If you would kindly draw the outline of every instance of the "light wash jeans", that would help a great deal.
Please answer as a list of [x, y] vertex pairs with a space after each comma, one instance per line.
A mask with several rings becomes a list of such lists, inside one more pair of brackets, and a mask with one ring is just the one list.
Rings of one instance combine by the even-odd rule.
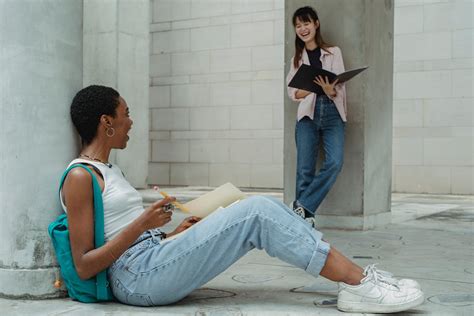
[[255, 248], [264, 249], [270, 255], [302, 269], [317, 278], [325, 263], [330, 249], [329, 244], [321, 240], [322, 234], [314, 229], [304, 220], [293, 212], [284, 204], [274, 199], [255, 195], [246, 199], [230, 207], [214, 212], [203, 221], [193, 226], [183, 235], [168, 242], [162, 242], [156, 238], [147, 238], [152, 234], [145, 232], [138, 240], [144, 239], [131, 247], [109, 268], [108, 273], [113, 293], [118, 301], [126, 304], [143, 306], [164, 305], [177, 302], [221, 273], [249, 251]]
[[[306, 116], [296, 123], [295, 134], [295, 139], [297, 147], [296, 199], [300, 205], [304, 207], [310, 214], [306, 216], [314, 216], [317, 209], [333, 185], [343, 165], [344, 143], [344, 134], [345, 124], [342, 120], [334, 103], [326, 95], [317, 97], [313, 120]], [[316, 173], [316, 162], [318, 157], [319, 141], [321, 137], [325, 157], [323, 163], [318, 173]]]

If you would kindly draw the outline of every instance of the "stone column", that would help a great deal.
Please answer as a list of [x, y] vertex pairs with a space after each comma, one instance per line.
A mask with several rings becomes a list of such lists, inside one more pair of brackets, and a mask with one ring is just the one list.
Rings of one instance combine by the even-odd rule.
[[110, 86], [116, 89], [127, 102], [134, 122], [130, 135], [131, 137], [126, 150], [113, 153], [112, 158], [119, 165], [129, 181], [137, 188], [145, 188], [148, 172], [149, 148], [149, 50], [150, 0], [84, 0], [84, 70], [83, 85], [100, 84]]
[[[334, 186], [317, 212], [318, 227], [353, 229], [368, 229], [390, 222], [391, 188], [393, 63], [393, 25], [394, 9], [392, 0], [379, 1], [375, 0], [318, 0], [314, 1], [285, 1], [285, 73], [289, 68], [289, 61], [294, 53], [294, 31], [291, 19], [295, 9], [305, 5], [313, 6], [317, 10], [321, 23], [322, 35], [327, 42], [333, 43], [342, 49], [346, 70], [368, 65], [370, 68], [347, 83], [348, 121], [346, 125], [346, 138], [344, 167]], [[285, 97], [284, 171], [285, 202], [293, 200], [295, 192], [296, 155], [294, 137], [294, 132], [297, 104]]]
[[48, 224], [61, 212], [57, 193], [59, 178], [65, 166], [76, 154], [77, 145], [69, 115], [69, 106], [73, 96], [82, 87], [82, 1], [65, 1], [59, 0], [25, 1], [1, 0], [0, 5], [0, 204], [0, 297], [31, 298], [43, 298], [57, 296], [57, 291], [53, 286], [56, 269], [52, 247], [47, 231]]

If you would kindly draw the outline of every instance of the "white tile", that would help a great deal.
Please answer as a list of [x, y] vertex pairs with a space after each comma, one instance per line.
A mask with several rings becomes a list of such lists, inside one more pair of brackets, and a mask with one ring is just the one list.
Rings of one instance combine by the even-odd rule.
[[436, 98], [451, 97], [453, 88], [452, 85], [452, 76], [451, 71], [432, 71], [428, 72], [417, 72], [395, 73], [394, 76], [394, 99], [409, 99], [432, 98]]
[[257, 104], [271, 104], [282, 103], [284, 95], [284, 90], [282, 87], [282, 81], [278, 80], [258, 80], [252, 82], [252, 103]]
[[231, 39], [232, 47], [250, 47], [264, 45], [269, 45], [273, 43], [273, 21], [267, 21], [263, 22], [248, 23], [236, 24], [231, 25]]
[[256, 105], [249, 106], [244, 106], [232, 107], [231, 112], [231, 129], [235, 130], [238, 129], [272, 129], [273, 119], [272, 113], [273, 107], [272, 105], [266, 105], [262, 106]]
[[262, 11], [269, 11], [273, 9], [273, 0], [232, 0], [232, 14], [238, 14], [255, 12]]
[[283, 130], [284, 126], [284, 108], [283, 104], [278, 104], [273, 106], [273, 129], [279, 129]]
[[177, 1], [171, 0], [153, 0], [153, 22], [157, 22], [170, 21], [176, 20], [187, 19], [191, 17], [191, 0], [181, 0]]
[[283, 164], [283, 160], [284, 154], [283, 155], [284, 144], [283, 139], [274, 139], [273, 142], [273, 163], [278, 164]]
[[222, 26], [215, 26], [199, 28], [191, 29], [191, 50], [210, 50], [217, 49], [226, 48], [230, 47], [230, 25], [224, 25]]
[[210, 19], [208, 18], [199, 18], [201, 19], [182, 20], [176, 21], [172, 21], [171, 25], [172, 29], [189, 29], [202, 27], [209, 26], [210, 24]]
[[285, 1], [283, 0], [274, 0], [274, 8], [277, 9], [284, 9], [285, 3]]
[[164, 77], [151, 77], [152, 85], [169, 85], [186, 84], [190, 82], [190, 76], [166, 76]]
[[170, 183], [170, 167], [169, 163], [158, 163], [150, 162], [148, 166], [148, 174], [147, 183], [150, 185], [169, 185]]
[[276, 164], [251, 164], [251, 187], [274, 188], [283, 188], [283, 165]]
[[393, 127], [414, 127], [423, 125], [423, 101], [418, 99], [412, 100], [393, 100]]
[[211, 84], [211, 105], [217, 106], [230, 105], [247, 105], [251, 103], [251, 89], [250, 82], [231, 82], [227, 83], [217, 83]]
[[272, 163], [273, 159], [273, 144], [271, 139], [248, 139], [244, 140], [231, 140], [231, 162], [242, 163]]
[[189, 162], [189, 141], [185, 140], [152, 140], [152, 162]]
[[194, 140], [190, 142], [190, 162], [200, 162], [221, 163], [229, 161], [230, 155], [229, 141], [225, 140], [220, 140], [211, 139], [207, 140]]
[[423, 4], [423, 0], [395, 0], [395, 7], [397, 8], [405, 6], [410, 6]]
[[171, 54], [151, 54], [150, 57], [150, 75], [151, 77], [155, 77], [170, 76], [171, 74]]
[[453, 29], [473, 29], [474, 25], [473, 17], [474, 7], [474, 1], [470, 0], [455, 0], [454, 4], [453, 15], [455, 17], [453, 23]]
[[423, 165], [423, 138], [393, 138], [393, 147], [392, 151], [393, 159], [393, 164], [398, 165]]
[[271, 45], [273, 46], [268, 46], [252, 47], [252, 70], [275, 70], [275, 69], [283, 71], [284, 67], [284, 49], [283, 45]]
[[170, 86], [153, 86], [149, 88], [150, 97], [149, 104], [149, 108], [168, 107], [170, 106]]
[[151, 130], [157, 131], [160, 130], [189, 130], [189, 110], [180, 108], [179, 109], [167, 108], [161, 109], [151, 109], [152, 113]]
[[150, 33], [158, 32], [167, 31], [171, 30], [171, 23], [169, 22], [164, 22], [162, 23], [156, 23], [150, 24]]
[[274, 38], [273, 43], [276, 44], [284, 44], [285, 29], [284, 28], [284, 21], [283, 19], [279, 19], [279, 20], [274, 21]]
[[[394, 60], [397, 61], [424, 60], [443, 59], [447, 59], [452, 57], [451, 47], [452, 33], [444, 31], [442, 32], [419, 33], [415, 34], [403, 34], [395, 36], [394, 45]], [[440, 43], [445, 43], [444, 45], [440, 45]]]
[[453, 96], [460, 97], [468, 97], [472, 98], [474, 95], [474, 73], [473, 69], [465, 69], [461, 70], [452, 70], [452, 82]]
[[394, 32], [396, 35], [400, 34], [415, 33], [419, 33], [423, 31], [423, 6], [418, 6], [401, 7], [396, 9], [394, 19]]
[[454, 21], [457, 18], [453, 15], [454, 13], [454, 7], [453, 3], [443, 3], [441, 4], [425, 5], [423, 15], [424, 15], [423, 24], [423, 28], [425, 32], [434, 31], [449, 31], [452, 29]]
[[170, 140], [170, 131], [151, 131], [150, 130], [149, 135], [150, 140]]
[[229, 77], [230, 77], [228, 73], [213, 73], [215, 74], [210, 73], [210, 74], [195, 75], [191, 75], [190, 78], [190, 82], [193, 83], [219, 83], [229, 81]]
[[231, 0], [192, 0], [192, 7], [191, 11], [192, 13], [192, 17], [195, 18], [215, 16], [227, 15], [231, 13]]
[[230, 126], [229, 109], [225, 107], [201, 107], [197, 108], [190, 108], [190, 126], [191, 130], [227, 130]]
[[424, 126], [455, 126], [459, 127], [464, 126], [474, 126], [474, 103], [472, 98], [452, 98], [448, 99], [428, 99], [424, 101]]
[[449, 137], [445, 138], [428, 138], [424, 139], [424, 159], [423, 164], [429, 166], [439, 165], [446, 166], [470, 166], [474, 165], [474, 145], [471, 137]]
[[206, 163], [171, 163], [170, 182], [171, 185], [184, 185], [205, 186], [209, 186], [209, 165]]
[[399, 192], [424, 193], [429, 193], [450, 194], [451, 181], [450, 168], [443, 166], [430, 167], [422, 166], [397, 166], [396, 181], [396, 191]]
[[184, 85], [176, 85], [172, 86], [171, 91], [171, 106], [176, 107], [182, 107], [205, 106], [209, 106], [210, 100], [210, 93], [209, 84], [188, 84]]
[[453, 31], [453, 58], [470, 58], [474, 57], [473, 53], [474, 41], [474, 29], [469, 29]]
[[451, 188], [451, 193], [454, 194], [470, 194], [470, 195], [474, 194], [474, 166], [469, 166], [467, 167], [452, 167], [451, 172], [451, 179], [452, 183]]
[[210, 71], [214, 73], [219, 72], [230, 72], [247, 71], [251, 70], [251, 48], [241, 48], [239, 49], [233, 49], [215, 50], [211, 51], [210, 67]]
[[230, 182], [238, 187], [250, 187], [250, 164], [223, 163], [214, 163], [209, 165], [209, 186], [219, 186], [228, 182]]
[[153, 46], [152, 50], [154, 54], [188, 51], [190, 50], [190, 30], [173, 30], [171, 31], [158, 32], [152, 33], [152, 40]]
[[182, 75], [203, 74], [209, 72], [210, 58], [210, 53], [207, 51], [199, 51], [201, 52], [182, 53], [178, 53], [172, 54], [171, 59], [171, 65], [172, 75], [177, 76]]

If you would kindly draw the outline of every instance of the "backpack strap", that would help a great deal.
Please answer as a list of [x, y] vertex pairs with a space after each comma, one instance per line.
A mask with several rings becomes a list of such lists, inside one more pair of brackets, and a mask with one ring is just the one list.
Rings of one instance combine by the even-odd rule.
[[[73, 168], [79, 167], [84, 169], [91, 175], [92, 179], [93, 190], [94, 204], [94, 232], [95, 248], [98, 248], [104, 245], [105, 241], [104, 236], [104, 214], [102, 194], [101, 189], [96, 177], [93, 173], [86, 165], [82, 164], [74, 164], [69, 167], [63, 174], [60, 183], [59, 190], [60, 192], [62, 188], [67, 175]], [[108, 285], [106, 269], [96, 274], [97, 298], [100, 300], [105, 300], [108, 298], [108, 294], [107, 289]]]

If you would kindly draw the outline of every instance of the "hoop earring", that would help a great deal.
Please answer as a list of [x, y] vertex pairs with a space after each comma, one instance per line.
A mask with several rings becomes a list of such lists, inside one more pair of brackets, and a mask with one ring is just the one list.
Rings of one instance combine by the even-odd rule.
[[[106, 136], [110, 138], [114, 136], [115, 134], [115, 129], [112, 127], [107, 127], [106, 130]], [[111, 130], [111, 135], [110, 133]]]

